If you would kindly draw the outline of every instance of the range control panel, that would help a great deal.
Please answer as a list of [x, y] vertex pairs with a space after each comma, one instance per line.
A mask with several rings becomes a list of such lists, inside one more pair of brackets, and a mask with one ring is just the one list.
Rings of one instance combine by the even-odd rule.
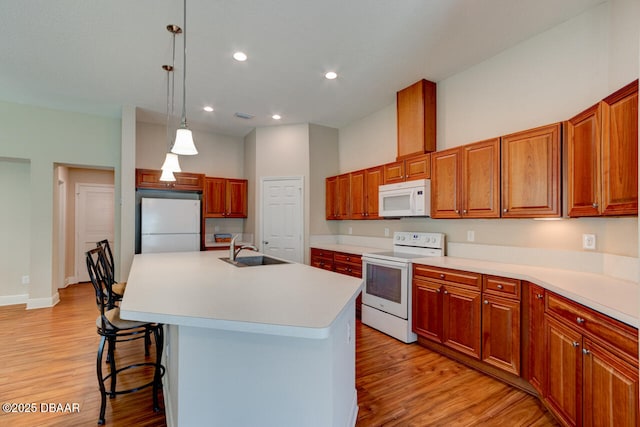
[[445, 235], [442, 233], [420, 232], [394, 232], [393, 242], [394, 240], [394, 246], [426, 248], [431, 248], [440, 249], [444, 248], [445, 242]]

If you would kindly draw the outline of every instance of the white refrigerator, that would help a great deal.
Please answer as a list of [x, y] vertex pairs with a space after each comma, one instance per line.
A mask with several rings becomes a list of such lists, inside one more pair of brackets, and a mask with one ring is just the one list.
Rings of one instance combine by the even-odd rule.
[[141, 198], [141, 253], [198, 251], [200, 247], [200, 200]]

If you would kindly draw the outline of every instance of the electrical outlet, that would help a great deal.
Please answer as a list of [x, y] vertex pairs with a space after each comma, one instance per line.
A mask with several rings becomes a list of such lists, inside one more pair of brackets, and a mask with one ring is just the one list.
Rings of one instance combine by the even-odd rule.
[[384, 235], [385, 237], [389, 237], [390, 233], [389, 228], [384, 228]]
[[30, 284], [30, 277], [28, 275], [24, 275], [21, 280], [23, 285], [27, 285]]
[[473, 230], [469, 230], [468, 232], [467, 230], [467, 241], [470, 242], [474, 242], [475, 240], [475, 232]]
[[583, 249], [591, 250], [595, 250], [596, 248], [596, 235], [592, 234], [583, 234], [582, 237], [582, 245]]

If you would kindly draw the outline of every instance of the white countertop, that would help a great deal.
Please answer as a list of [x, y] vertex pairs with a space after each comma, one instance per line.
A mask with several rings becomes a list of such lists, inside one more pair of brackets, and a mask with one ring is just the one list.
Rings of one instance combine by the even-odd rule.
[[[228, 255], [225, 251], [135, 254], [127, 285], [127, 289], [121, 305], [121, 316], [126, 319], [208, 328], [320, 339], [328, 337], [331, 325], [346, 305], [354, 299], [362, 287], [362, 280], [297, 263], [247, 267], [236, 267], [219, 259]], [[242, 251], [239, 256], [252, 255], [256, 252]]]
[[599, 274], [579, 272], [567, 270], [503, 263], [452, 257], [431, 257], [412, 259], [413, 263], [500, 276], [524, 280], [531, 282], [632, 326], [639, 327], [640, 306], [639, 295], [640, 290], [637, 283]]

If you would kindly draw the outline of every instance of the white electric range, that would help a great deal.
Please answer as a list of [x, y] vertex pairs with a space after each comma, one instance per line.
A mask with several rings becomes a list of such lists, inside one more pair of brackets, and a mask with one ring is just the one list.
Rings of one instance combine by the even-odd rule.
[[362, 322], [406, 343], [416, 342], [417, 336], [413, 333], [411, 324], [412, 314], [411, 290], [412, 276], [412, 259], [434, 256], [445, 256], [445, 235], [441, 233], [417, 232], [395, 232], [393, 239], [393, 251], [365, 253], [362, 257], [363, 265], [363, 280], [365, 284], [362, 299]]

